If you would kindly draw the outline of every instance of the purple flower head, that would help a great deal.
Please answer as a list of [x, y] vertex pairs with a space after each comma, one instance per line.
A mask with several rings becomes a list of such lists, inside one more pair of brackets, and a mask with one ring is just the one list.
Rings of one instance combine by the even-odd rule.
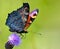
[[8, 41], [12, 44], [16, 46], [17, 46], [21, 43], [21, 39], [18, 35], [13, 33], [13, 34], [10, 35]]
[[39, 11], [40, 10], [36, 9], [34, 10], [28, 15], [32, 17], [33, 16], [37, 15]]

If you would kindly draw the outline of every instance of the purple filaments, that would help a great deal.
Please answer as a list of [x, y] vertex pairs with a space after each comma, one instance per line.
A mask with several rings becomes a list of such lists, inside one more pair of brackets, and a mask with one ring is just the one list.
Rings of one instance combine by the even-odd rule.
[[16, 34], [11, 34], [9, 37], [8, 41], [12, 44], [16, 46], [18, 46], [21, 42], [21, 38]]

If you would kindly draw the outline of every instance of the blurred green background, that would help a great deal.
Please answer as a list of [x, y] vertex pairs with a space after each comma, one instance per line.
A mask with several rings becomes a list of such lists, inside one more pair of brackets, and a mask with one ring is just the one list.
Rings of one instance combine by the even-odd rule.
[[30, 7], [31, 11], [37, 8], [39, 9], [39, 13], [36, 19], [33, 23], [28, 30], [29, 32], [26, 36], [26, 38], [22, 39], [22, 41], [21, 45], [17, 46], [16, 46], [12, 49], [60, 49], [60, 0], [0, 0], [0, 49], [5, 49], [5, 47], [4, 47], [7, 40], [8, 40], [8, 36], [12, 33], [8, 31], [10, 30], [7, 29], [9, 29], [5, 24], [5, 23], [8, 13], [12, 12], [12, 11], [17, 9], [22, 6], [23, 2], [28, 2], [29, 3], [31, 8]]

